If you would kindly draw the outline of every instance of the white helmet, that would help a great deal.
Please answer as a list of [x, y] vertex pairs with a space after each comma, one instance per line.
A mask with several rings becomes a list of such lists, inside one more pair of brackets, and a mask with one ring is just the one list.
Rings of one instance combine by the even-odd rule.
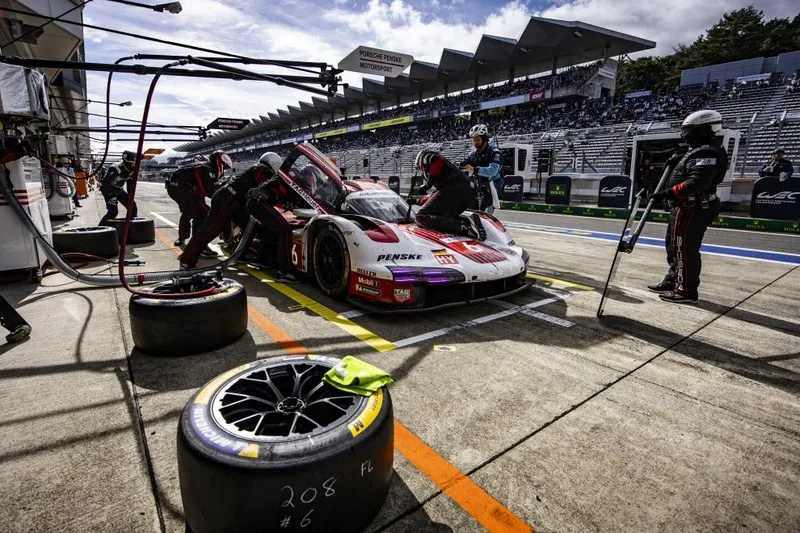
[[716, 111], [707, 109], [694, 112], [687, 116], [681, 124], [681, 136], [690, 146], [695, 147], [708, 141], [715, 136], [716, 133], [722, 130], [722, 117], [720, 113]]
[[488, 127], [484, 124], [477, 124], [470, 129], [469, 133], [469, 137], [474, 138], [478, 136], [487, 136], [487, 138], [489, 134]]
[[277, 175], [278, 171], [282, 164], [282, 159], [277, 153], [273, 152], [266, 152], [261, 156], [259, 160], [259, 164], [269, 166], [273, 171]]
[[682, 123], [681, 127], [689, 127], [710, 126], [712, 131], [716, 133], [722, 130], [722, 116], [718, 111], [707, 109], [694, 112], [687, 116]]

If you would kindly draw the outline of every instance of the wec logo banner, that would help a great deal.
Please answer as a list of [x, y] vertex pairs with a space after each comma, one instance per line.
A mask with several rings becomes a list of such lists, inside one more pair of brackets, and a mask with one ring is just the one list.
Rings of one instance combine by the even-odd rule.
[[766, 177], [760, 179], [755, 183], [751, 199], [750, 215], [755, 218], [764, 218], [788, 220], [795, 220], [800, 219], [800, 179], [790, 179], [782, 182], [776, 177]]
[[631, 180], [628, 176], [622, 175], [609, 175], [603, 177], [600, 181], [599, 185], [598, 202], [598, 207], [604, 207], [627, 208], [630, 196]]

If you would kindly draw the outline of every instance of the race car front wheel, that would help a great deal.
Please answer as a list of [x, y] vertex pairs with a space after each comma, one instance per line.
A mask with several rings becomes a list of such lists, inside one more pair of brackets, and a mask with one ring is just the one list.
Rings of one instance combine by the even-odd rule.
[[334, 225], [326, 225], [318, 234], [315, 240], [313, 249], [314, 269], [315, 277], [320, 288], [328, 295], [335, 298], [343, 298], [347, 293], [349, 287], [350, 267], [350, 257], [346, 242], [341, 232]]
[[182, 500], [188, 530], [197, 533], [226, 533], [279, 531], [306, 533], [356, 533], [364, 530], [379, 512], [388, 494], [393, 470], [393, 415], [391, 398], [386, 387], [367, 397], [342, 391], [326, 384], [321, 377], [340, 361], [329, 357], [308, 355], [278, 357], [253, 362], [231, 370], [210, 381], [186, 404], [178, 426], [177, 459]]

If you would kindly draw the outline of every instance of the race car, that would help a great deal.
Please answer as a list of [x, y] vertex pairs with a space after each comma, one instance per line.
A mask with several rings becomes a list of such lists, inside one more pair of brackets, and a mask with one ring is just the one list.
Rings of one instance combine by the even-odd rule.
[[515, 243], [500, 221], [489, 214], [479, 212], [487, 237], [485, 241], [441, 233], [414, 224], [414, 213], [404, 199], [384, 184], [365, 180], [342, 180], [338, 168], [313, 145], [305, 143], [296, 146], [284, 162], [279, 172], [280, 177], [307, 202], [310, 208], [294, 209], [289, 218], [293, 228], [291, 251], [291, 262], [296, 270], [314, 277], [320, 288], [331, 297], [348, 300], [357, 306], [373, 312], [393, 312], [427, 310], [508, 296], [528, 289], [529, 283], [526, 277], [529, 255]]

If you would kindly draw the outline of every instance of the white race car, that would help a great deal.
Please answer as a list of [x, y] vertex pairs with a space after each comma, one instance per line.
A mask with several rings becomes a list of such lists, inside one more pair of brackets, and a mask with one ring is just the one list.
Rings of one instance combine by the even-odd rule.
[[296, 270], [314, 277], [322, 290], [331, 297], [347, 299], [359, 307], [376, 312], [427, 310], [503, 297], [526, 290], [530, 285], [526, 277], [529, 255], [515, 243], [500, 221], [489, 214], [479, 212], [487, 237], [484, 242], [422, 228], [414, 223], [414, 214], [405, 201], [385, 185], [367, 180], [342, 180], [338, 170], [329, 159], [312, 145], [306, 143], [297, 146], [285, 160], [279, 176], [314, 209], [295, 209], [290, 221], [293, 226], [291, 261]]

